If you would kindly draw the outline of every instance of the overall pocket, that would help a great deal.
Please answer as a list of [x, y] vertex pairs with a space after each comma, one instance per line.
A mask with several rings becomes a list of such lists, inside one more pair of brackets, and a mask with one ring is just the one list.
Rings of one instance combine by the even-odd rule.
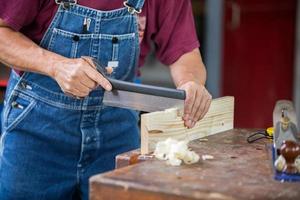
[[100, 34], [100, 43], [99, 56], [100, 60], [103, 65], [113, 67], [113, 72], [112, 77], [118, 79], [126, 79], [130, 75], [134, 74], [135, 61], [136, 55], [136, 50], [135, 33], [130, 33], [128, 34], [115, 35], [105, 34]]
[[66, 31], [61, 29], [54, 28], [53, 31], [48, 47], [48, 50], [69, 58], [78, 58], [82, 56], [90, 56], [91, 54], [91, 50], [93, 39], [95, 39], [99, 38], [99, 34], [82, 34], [71, 32]]
[[4, 127], [3, 133], [11, 131], [14, 128], [25, 119], [36, 104], [36, 100], [23, 94], [18, 93], [16, 94], [12, 94], [12, 98], [11, 96], [9, 103], [8, 101], [4, 109], [3, 118], [3, 129]]

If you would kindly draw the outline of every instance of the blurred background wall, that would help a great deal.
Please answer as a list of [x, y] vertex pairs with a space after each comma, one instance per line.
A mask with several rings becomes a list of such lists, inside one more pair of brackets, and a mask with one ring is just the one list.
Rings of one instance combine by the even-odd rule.
[[298, 116], [298, 129], [299, 131], [300, 121], [300, 3], [297, 3], [297, 22], [296, 29], [297, 27], [296, 34], [296, 49], [295, 47], [296, 53], [295, 64], [294, 81], [294, 100]]
[[[235, 96], [236, 105], [235, 112], [235, 127], [252, 128], [264, 128], [272, 125], [272, 112], [276, 101], [280, 99], [286, 99], [293, 100], [298, 112], [298, 119], [300, 117], [300, 6], [296, 0], [191, 0], [193, 4], [193, 10], [198, 34], [201, 45], [200, 47], [208, 73], [207, 87], [214, 97], [229, 95]], [[160, 64], [152, 53], [148, 58], [147, 63], [142, 69], [142, 82], [144, 83], [170, 87], [174, 87], [167, 67]], [[7, 77], [9, 72], [7, 68], [0, 66], [0, 101], [5, 88]]]
[[[235, 96], [236, 103], [235, 112], [235, 126], [238, 127], [260, 128], [272, 126], [272, 113], [276, 101], [280, 99], [286, 99], [293, 100], [297, 108], [299, 117], [300, 108], [299, 91], [300, 93], [299, 73], [300, 51], [296, 51], [297, 47], [296, 36], [300, 36], [300, 32], [296, 35], [297, 27], [297, 12], [299, 13], [296, 0], [205, 0], [193, 0], [195, 18], [198, 31], [199, 38], [201, 42], [201, 50], [208, 73], [207, 87], [214, 97], [230, 95]], [[173, 86], [172, 85], [167, 69], [157, 62], [152, 56], [146, 66], [142, 70], [144, 71], [142, 80], [147, 83], [169, 86]]]

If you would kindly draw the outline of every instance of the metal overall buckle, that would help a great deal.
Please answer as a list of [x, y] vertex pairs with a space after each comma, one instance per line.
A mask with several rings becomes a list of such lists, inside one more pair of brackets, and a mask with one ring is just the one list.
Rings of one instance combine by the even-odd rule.
[[135, 13], [140, 14], [142, 11], [142, 9], [138, 9], [138, 10], [128, 3], [128, 1], [124, 1], [123, 3], [125, 7], [127, 7], [129, 13], [132, 14], [137, 14]]
[[55, 0], [56, 4], [61, 5], [62, 5], [64, 9], [68, 9], [70, 6], [75, 5], [77, 4], [77, 0]]

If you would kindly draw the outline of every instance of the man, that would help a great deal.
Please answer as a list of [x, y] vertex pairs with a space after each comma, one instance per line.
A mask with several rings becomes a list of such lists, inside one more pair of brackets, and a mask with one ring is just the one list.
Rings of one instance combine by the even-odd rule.
[[1, 140], [0, 199], [73, 199], [79, 194], [82, 199], [88, 199], [88, 178], [92, 175], [113, 169], [115, 155], [139, 147], [138, 115], [134, 111], [103, 106], [102, 101], [104, 90], [111, 90], [111, 84], [97, 72], [94, 66], [86, 62], [87, 57], [95, 57], [105, 65], [114, 68], [111, 77], [132, 82], [136, 74], [135, 67], [143, 65], [146, 56], [150, 49], [150, 41], [154, 42], [157, 57], [170, 68], [171, 74], [177, 87], [186, 91], [185, 112], [183, 119], [187, 127], [192, 128], [198, 120], [204, 116], [210, 105], [211, 97], [205, 88], [206, 72], [198, 49], [199, 43], [196, 37], [190, 2], [185, 0], [153, 0], [149, 1], [139, 0], [129, 0], [128, 2], [105, 0], [56, 1], [52, 0], [0, 0], [0, 61], [14, 68], [9, 82], [3, 114], [3, 131]]

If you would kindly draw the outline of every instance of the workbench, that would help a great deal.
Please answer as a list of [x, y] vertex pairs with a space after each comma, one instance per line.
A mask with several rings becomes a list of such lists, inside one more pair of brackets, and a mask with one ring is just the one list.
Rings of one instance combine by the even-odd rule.
[[254, 131], [245, 129], [235, 129], [207, 137], [206, 143], [202, 140], [195, 140], [190, 143], [190, 147], [200, 155], [207, 154], [214, 156], [214, 160], [207, 160], [191, 165], [184, 165], [177, 167], [168, 166], [165, 162], [154, 159], [150, 159], [143, 162], [125, 167], [106, 173], [94, 176], [90, 180], [90, 200], [184, 200], [215, 199], [213, 200], [237, 199], [241, 200], [248, 199], [259, 199], [263, 200], [272, 199], [282, 199], [286, 200], [291, 199], [295, 200], [300, 198], [300, 183], [282, 183], [273, 179], [273, 172], [270, 153], [268, 149], [271, 143], [269, 139], [264, 139], [251, 144], [247, 143], [246, 138]]

